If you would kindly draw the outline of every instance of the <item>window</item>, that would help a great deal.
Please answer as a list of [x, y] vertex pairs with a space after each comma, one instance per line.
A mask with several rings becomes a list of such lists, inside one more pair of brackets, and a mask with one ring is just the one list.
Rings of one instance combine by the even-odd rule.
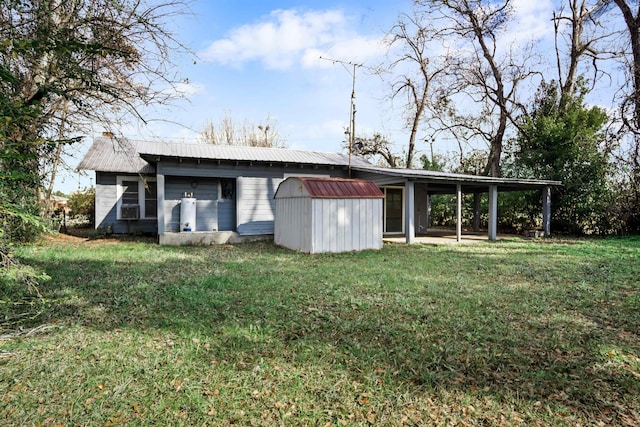
[[145, 192], [144, 190], [145, 199], [144, 204], [145, 208], [144, 210], [146, 218], [153, 218], [157, 217], [157, 182], [148, 180], [145, 183]]
[[139, 214], [141, 219], [148, 218], [157, 218], [157, 183], [155, 177], [121, 176], [117, 176], [117, 219], [121, 220], [122, 205], [137, 205], [139, 208]]
[[226, 179], [222, 178], [224, 179], [220, 179], [221, 195], [220, 199], [228, 199], [226, 200], [234, 199], [235, 195], [235, 179]]
[[132, 181], [126, 180], [128, 181], [122, 181], [121, 188], [122, 186], [122, 204], [138, 204], [139, 200], [138, 193], [138, 181]]

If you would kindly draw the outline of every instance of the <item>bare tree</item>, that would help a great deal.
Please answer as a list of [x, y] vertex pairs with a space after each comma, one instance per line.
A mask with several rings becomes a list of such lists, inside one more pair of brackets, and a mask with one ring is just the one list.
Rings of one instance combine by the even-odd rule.
[[[443, 126], [459, 138], [484, 140], [489, 146], [489, 155], [483, 173], [493, 176], [499, 176], [503, 144], [510, 125], [515, 125], [515, 112], [520, 109], [518, 86], [538, 73], [529, 66], [534, 57], [531, 46], [524, 48], [511, 44], [501, 43], [500, 35], [504, 32], [511, 19], [513, 0], [492, 1], [486, 0], [416, 0], [415, 4], [428, 14], [437, 25], [437, 35], [457, 49], [448, 59], [449, 82], [443, 96], [450, 100], [444, 103], [450, 119]], [[457, 101], [478, 106], [476, 114], [458, 114], [454, 106]]]
[[[354, 146], [354, 151], [358, 154], [372, 161], [380, 166], [394, 168], [405, 166], [399, 156], [393, 152], [393, 144], [388, 138], [379, 133], [375, 133], [372, 137], [357, 137]], [[349, 142], [346, 142], [344, 149], [348, 149]]]
[[[627, 71], [630, 76], [630, 89], [621, 101], [621, 118], [623, 125], [622, 131], [630, 134], [630, 146], [626, 155], [629, 172], [630, 192], [628, 212], [630, 212], [627, 222], [629, 227], [636, 232], [640, 229], [640, 5], [639, 1], [623, 0], [605, 0], [604, 10], [614, 4], [621, 13], [626, 29], [626, 38], [630, 46], [630, 54], [626, 54], [629, 50], [624, 49], [625, 54], [621, 55], [623, 60], [627, 60], [626, 65]], [[633, 6], [634, 2], [636, 4], [635, 11]]]
[[[586, 0], [565, 0], [569, 10], [565, 14], [565, 4], [553, 16], [555, 39], [555, 49], [559, 86], [561, 91], [560, 106], [562, 110], [576, 93], [576, 87], [580, 74], [580, 64], [585, 60], [589, 60], [593, 72], [592, 82], [593, 86], [604, 72], [599, 69], [598, 60], [610, 58], [612, 54], [605, 48], [604, 43], [612, 34], [611, 30], [606, 28], [599, 19], [601, 11], [605, 1], [601, 0], [592, 1]], [[566, 42], [566, 52], [563, 52], [562, 39]], [[594, 29], [602, 29], [598, 34]]]
[[226, 113], [217, 125], [214, 121], [209, 121], [205, 126], [200, 135], [203, 142], [216, 145], [229, 145], [259, 147], [284, 147], [285, 144], [276, 128], [274, 121], [268, 115], [262, 124], [256, 125], [252, 124], [245, 120], [239, 127], [229, 113]]
[[[389, 70], [399, 71], [400, 75], [392, 85], [393, 90], [392, 98], [396, 98], [402, 95], [406, 95], [405, 110], [407, 117], [407, 126], [410, 131], [408, 144], [404, 156], [404, 165], [408, 168], [412, 168], [415, 154], [416, 139], [421, 125], [426, 119], [425, 115], [429, 110], [431, 99], [431, 84], [438, 76], [444, 72], [448, 64], [431, 51], [438, 40], [435, 29], [431, 26], [427, 15], [416, 10], [412, 15], [402, 14], [387, 36], [387, 41], [392, 48], [396, 46], [400, 46], [399, 57], [390, 63]], [[377, 147], [381, 149], [380, 153], [393, 168], [395, 164], [388, 147], [381, 143], [382, 139], [374, 137], [368, 146], [372, 148]]]

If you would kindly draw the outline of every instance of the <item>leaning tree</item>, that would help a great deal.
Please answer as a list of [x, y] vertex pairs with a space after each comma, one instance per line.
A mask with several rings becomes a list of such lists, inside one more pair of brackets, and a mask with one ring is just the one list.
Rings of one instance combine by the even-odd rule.
[[172, 72], [172, 54], [187, 50], [175, 39], [169, 28], [170, 20], [184, 11], [182, 1], [155, 2], [115, 0], [5, 0], [0, 3], [0, 104], [2, 108], [0, 124], [0, 177], [4, 183], [1, 188], [3, 200], [23, 201], [28, 206], [35, 206], [36, 192], [41, 183], [43, 164], [60, 157], [59, 145], [77, 142], [63, 129], [77, 129], [84, 124], [100, 122], [108, 129], [129, 117], [144, 120], [140, 106], [170, 102], [178, 93], [171, 88], [180, 80]]

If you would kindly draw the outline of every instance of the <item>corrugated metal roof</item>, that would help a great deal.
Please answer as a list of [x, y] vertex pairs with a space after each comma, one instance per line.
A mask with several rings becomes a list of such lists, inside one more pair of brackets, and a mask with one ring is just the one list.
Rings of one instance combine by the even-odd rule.
[[400, 179], [413, 178], [417, 180], [423, 179], [433, 182], [489, 185], [493, 184], [506, 187], [513, 188], [519, 187], [523, 188], [528, 187], [557, 186], [561, 186], [563, 182], [559, 181], [538, 179], [530, 179], [508, 178], [483, 176], [443, 172], [415, 169], [397, 169], [378, 167], [370, 165], [356, 165], [352, 168], [356, 171], [369, 172], [382, 175], [398, 177]]
[[[346, 166], [350, 163], [348, 154], [296, 150], [277, 148], [245, 147], [241, 146], [227, 146], [208, 144], [181, 144], [151, 141], [145, 141], [139, 146], [138, 150], [141, 155], [148, 158], [159, 157], [190, 158], [217, 160], [268, 162], [299, 164]], [[351, 155], [351, 165], [367, 166], [372, 165], [361, 156]]]
[[155, 168], [139, 156], [138, 151], [138, 141], [130, 140], [126, 138], [102, 138], [95, 138], [93, 143], [77, 167], [77, 170], [90, 170], [106, 172], [138, 173], [143, 174], [155, 173]]
[[302, 182], [310, 197], [315, 198], [383, 198], [384, 195], [377, 185], [371, 181], [355, 179], [335, 178], [326, 178], [300, 177], [298, 179]]
[[[182, 144], [152, 141], [141, 141], [119, 138], [97, 137], [78, 166], [77, 170], [92, 170], [108, 172], [147, 173], [153, 173], [156, 169], [144, 159], [154, 160], [162, 157], [179, 158], [188, 158], [210, 160], [264, 162], [333, 166], [349, 166], [349, 158], [348, 154], [295, 150], [276, 148], [266, 148], [187, 143]], [[351, 158], [351, 165], [367, 166], [371, 164], [362, 157], [354, 155]]]

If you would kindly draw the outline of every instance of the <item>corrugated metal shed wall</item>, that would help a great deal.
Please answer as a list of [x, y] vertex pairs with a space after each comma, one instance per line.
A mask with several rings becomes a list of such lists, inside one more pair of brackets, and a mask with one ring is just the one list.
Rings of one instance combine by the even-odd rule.
[[380, 249], [382, 245], [382, 199], [312, 199], [311, 242], [311, 253], [340, 252], [369, 249]]
[[[323, 187], [322, 196], [315, 198], [310, 194], [314, 189], [305, 188], [304, 178], [293, 178], [286, 179], [280, 186], [276, 194], [276, 215], [274, 239], [277, 244], [296, 250], [309, 253], [342, 252], [369, 249], [380, 249], [382, 245], [382, 206], [383, 200], [379, 189], [375, 192], [371, 192], [370, 197], [362, 197], [361, 184], [347, 191], [342, 187], [343, 181], [329, 190], [324, 185], [332, 185], [328, 179], [323, 184], [314, 179], [315, 189]], [[334, 198], [326, 197], [326, 194], [336, 194]], [[353, 197], [347, 197], [349, 191], [353, 191]]]
[[308, 253], [312, 252], [312, 215], [310, 215], [312, 202], [311, 198], [280, 198], [275, 200], [276, 204], [276, 209], [274, 239], [276, 243], [294, 250]]

